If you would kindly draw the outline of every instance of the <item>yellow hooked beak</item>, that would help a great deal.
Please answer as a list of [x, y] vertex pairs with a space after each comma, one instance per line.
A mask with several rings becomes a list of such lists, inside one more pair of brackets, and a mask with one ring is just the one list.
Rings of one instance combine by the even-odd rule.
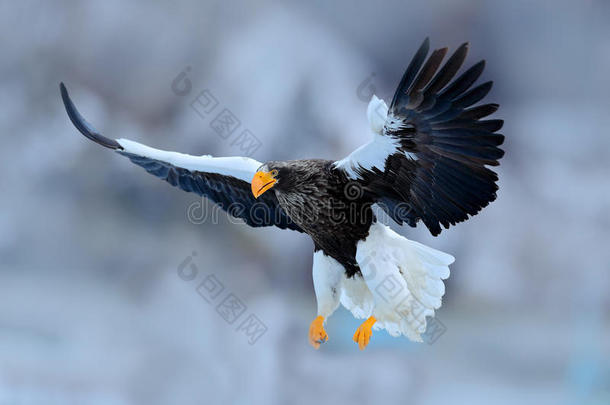
[[257, 198], [265, 192], [274, 186], [277, 181], [275, 178], [277, 171], [273, 170], [269, 172], [260, 171], [256, 172], [252, 180], [251, 184], [252, 192], [255, 198]]

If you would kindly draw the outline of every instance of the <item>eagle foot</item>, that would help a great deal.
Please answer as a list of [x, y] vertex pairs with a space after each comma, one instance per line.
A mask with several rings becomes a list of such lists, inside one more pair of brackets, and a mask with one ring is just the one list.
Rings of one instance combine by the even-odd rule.
[[363, 351], [368, 344], [372, 335], [372, 327], [375, 323], [377, 321], [375, 317], [371, 316], [359, 326], [355, 333], [353, 337], [354, 342], [358, 343], [359, 349]]
[[324, 320], [324, 316], [318, 316], [311, 322], [309, 332], [309, 342], [315, 349], [319, 349], [320, 345], [328, 340], [328, 336], [323, 326]]

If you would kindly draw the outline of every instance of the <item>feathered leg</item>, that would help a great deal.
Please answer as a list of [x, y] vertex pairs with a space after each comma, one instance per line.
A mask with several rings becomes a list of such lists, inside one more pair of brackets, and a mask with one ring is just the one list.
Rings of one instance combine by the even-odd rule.
[[341, 291], [341, 284], [344, 274], [344, 267], [334, 259], [319, 250], [314, 253], [312, 274], [318, 309], [318, 316], [311, 322], [309, 333], [309, 342], [314, 348], [318, 349], [321, 343], [325, 342], [329, 338], [324, 328], [324, 324], [329, 316], [338, 308]]

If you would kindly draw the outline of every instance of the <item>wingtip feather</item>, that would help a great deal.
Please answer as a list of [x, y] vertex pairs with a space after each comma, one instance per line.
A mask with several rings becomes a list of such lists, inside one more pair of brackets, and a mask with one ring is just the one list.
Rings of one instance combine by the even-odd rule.
[[123, 149], [120, 144], [116, 141], [99, 134], [91, 124], [89, 124], [79, 112], [70, 98], [66, 87], [63, 82], [60, 82], [60, 91], [63, 103], [67, 113], [73, 125], [87, 138], [105, 147], [116, 150], [117, 149]]

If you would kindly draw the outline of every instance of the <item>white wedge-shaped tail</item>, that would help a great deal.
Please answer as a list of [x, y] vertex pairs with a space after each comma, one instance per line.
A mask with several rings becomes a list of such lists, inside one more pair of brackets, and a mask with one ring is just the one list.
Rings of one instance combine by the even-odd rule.
[[426, 331], [426, 317], [433, 317], [436, 309], [441, 306], [445, 288], [443, 280], [450, 276], [449, 265], [455, 261], [452, 256], [401, 236], [383, 224], [377, 223], [371, 227], [368, 237], [358, 243], [356, 256], [362, 275], [344, 280], [341, 299], [341, 303], [358, 318], [365, 318], [372, 315], [377, 319], [374, 329], [385, 329], [393, 336], [406, 335], [410, 340], [422, 342], [421, 334]]

